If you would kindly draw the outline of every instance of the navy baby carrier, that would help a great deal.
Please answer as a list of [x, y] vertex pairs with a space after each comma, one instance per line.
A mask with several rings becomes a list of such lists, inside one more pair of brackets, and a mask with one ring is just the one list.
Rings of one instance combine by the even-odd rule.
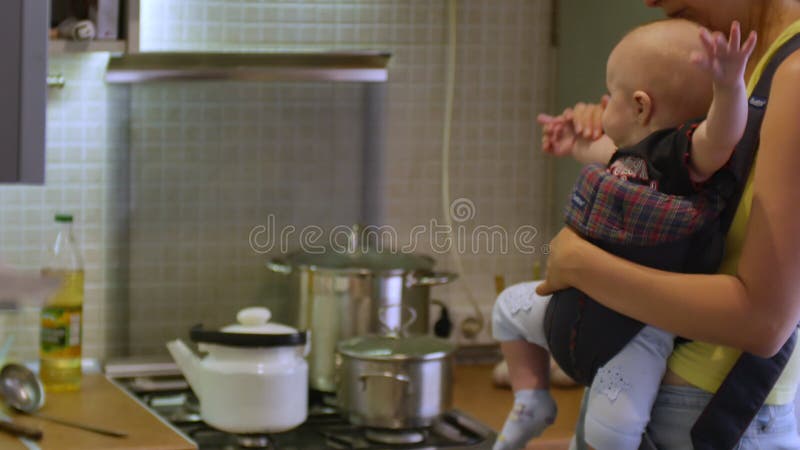
[[[750, 98], [746, 130], [729, 163], [713, 177], [707, 188], [694, 195], [683, 197], [664, 194], [645, 186], [623, 181], [599, 166], [584, 167], [567, 206], [567, 224], [584, 236], [601, 237], [592, 241], [599, 247], [636, 263], [668, 271], [691, 273], [714, 273], [718, 269], [723, 253], [723, 239], [732, 222], [750, 171], [758, 145], [760, 129], [773, 76], [782, 61], [800, 47], [800, 35], [796, 35], [779, 49], [766, 67]], [[571, 288], [555, 293], [547, 308], [544, 327], [552, 355], [565, 372], [581, 384], [590, 385], [597, 371], [622, 349], [644, 327], [642, 323], [606, 308], [578, 290]], [[773, 358], [760, 358], [744, 352], [691, 430], [694, 449], [701, 450], [725, 450], [735, 446], [776, 382], [794, 348], [794, 333]]]

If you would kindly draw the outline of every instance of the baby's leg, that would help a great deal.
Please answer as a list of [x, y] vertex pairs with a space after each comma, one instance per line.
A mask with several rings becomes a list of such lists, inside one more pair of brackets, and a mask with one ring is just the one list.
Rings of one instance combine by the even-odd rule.
[[549, 359], [543, 327], [544, 314], [550, 297], [541, 297], [534, 292], [538, 282], [529, 282], [511, 286], [500, 294], [495, 304], [493, 312], [493, 336], [501, 342], [501, 349], [508, 365], [510, 383], [514, 392], [515, 403], [494, 446], [494, 450], [507, 450], [523, 448], [530, 439], [540, 434], [549, 425], [553, 423], [556, 413], [556, 405], [549, 393]]
[[509, 379], [512, 390], [517, 391], [525, 389], [549, 389], [549, 365], [550, 355], [546, 349], [522, 339], [513, 340], [500, 342], [501, 351], [507, 363]]
[[587, 444], [597, 450], [635, 450], [639, 448], [642, 435], [649, 421], [651, 409], [659, 389], [666, 367], [666, 362], [673, 348], [674, 335], [653, 327], [645, 326], [623, 349], [606, 364], [598, 370], [589, 392], [585, 424], [585, 437]]

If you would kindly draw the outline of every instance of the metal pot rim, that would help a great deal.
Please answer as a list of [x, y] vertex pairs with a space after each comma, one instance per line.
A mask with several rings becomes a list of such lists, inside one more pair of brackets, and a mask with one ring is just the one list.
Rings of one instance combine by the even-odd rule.
[[352, 352], [348, 352], [340, 349], [341, 350], [336, 350], [343, 355], [357, 360], [370, 361], [378, 361], [391, 362], [396, 361], [400, 362], [405, 361], [426, 361], [444, 359], [453, 353], [451, 352], [434, 352], [424, 355], [408, 356], [410, 355], [398, 355], [376, 356], [368, 356]]
[[317, 273], [331, 274], [336, 275], [356, 275], [363, 276], [386, 275], [394, 276], [395, 275], [402, 275], [406, 273], [427, 273], [431, 270], [415, 269], [400, 269], [378, 270], [370, 269], [361, 267], [343, 268], [333, 268], [321, 266], [314, 264], [299, 264], [288, 262], [291, 266]]
[[[456, 351], [456, 345], [447, 341], [425, 335], [402, 337], [390, 335], [365, 335], [352, 338], [339, 342], [336, 347], [337, 352], [345, 356], [358, 360], [395, 362], [414, 361], [428, 361], [445, 359]], [[408, 351], [410, 346], [412, 350]]]
[[[432, 271], [435, 264], [434, 260], [431, 256], [408, 253], [386, 252], [372, 251], [354, 254], [330, 253], [313, 254], [301, 251], [297, 251], [280, 258], [289, 266], [306, 269], [316, 272], [327, 272], [339, 274], [358, 275], [387, 274], [401, 274], [411, 272]], [[379, 261], [383, 264], [374, 264]]]

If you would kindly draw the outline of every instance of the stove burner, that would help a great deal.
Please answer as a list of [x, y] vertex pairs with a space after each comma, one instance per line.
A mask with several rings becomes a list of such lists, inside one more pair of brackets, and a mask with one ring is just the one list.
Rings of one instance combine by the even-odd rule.
[[190, 391], [179, 393], [167, 393], [157, 392], [149, 394], [144, 394], [143, 399], [146, 404], [172, 422], [183, 423], [193, 423], [202, 421], [199, 411], [199, 402], [196, 396]]
[[237, 435], [237, 442], [240, 447], [245, 448], [267, 449], [271, 448], [270, 441], [269, 437], [265, 435], [259, 435]]
[[193, 414], [200, 414], [200, 405], [199, 400], [193, 392], [189, 392], [187, 395], [186, 400], [183, 406], [186, 411]]
[[185, 436], [195, 442], [200, 450], [242, 450], [246, 449], [279, 450], [343, 449], [348, 450], [489, 450], [494, 442], [495, 433], [491, 429], [467, 415], [457, 410], [448, 411], [429, 427], [406, 430], [370, 429], [351, 424], [328, 394], [311, 391], [315, 397], [309, 406], [308, 419], [296, 429], [274, 434], [235, 434], [217, 430], [202, 421], [199, 413], [200, 403], [184, 381], [176, 375], [148, 375], [147, 383], [139, 379], [150, 373], [145, 370], [143, 375], [129, 375], [111, 378], [143, 402], [147, 407], [170, 423]]
[[338, 414], [338, 410], [334, 407], [321, 405], [313, 405], [309, 407], [308, 412], [309, 416], [323, 416], [335, 414]]
[[400, 444], [416, 444], [422, 442], [425, 438], [423, 431], [411, 430], [400, 430], [378, 429], [365, 429], [364, 434], [365, 438], [370, 441], [383, 444], [397, 445]]

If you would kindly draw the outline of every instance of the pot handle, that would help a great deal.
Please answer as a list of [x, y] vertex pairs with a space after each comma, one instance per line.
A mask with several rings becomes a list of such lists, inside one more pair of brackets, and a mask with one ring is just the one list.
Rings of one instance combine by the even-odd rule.
[[[379, 308], [378, 315], [378, 320], [390, 337], [391, 336], [406, 336], [408, 328], [417, 320], [417, 312], [413, 307], [406, 305], [390, 305]], [[392, 308], [398, 308], [408, 311], [410, 318], [405, 322], [401, 323], [398, 328], [393, 328], [388, 325], [385, 313]]]
[[292, 272], [292, 268], [284, 259], [280, 258], [273, 258], [266, 263], [266, 267], [273, 272], [281, 274], [286, 275], [290, 274]]
[[431, 286], [447, 284], [454, 281], [458, 278], [458, 274], [450, 272], [440, 272], [429, 275], [418, 276], [413, 273], [406, 276], [406, 287]]
[[407, 375], [401, 374], [397, 374], [390, 372], [377, 372], [373, 373], [366, 373], [359, 376], [359, 379], [361, 383], [361, 390], [365, 392], [366, 388], [367, 380], [370, 378], [380, 378], [389, 379], [398, 382], [405, 383], [407, 392], [410, 392], [411, 384], [410, 379]]

